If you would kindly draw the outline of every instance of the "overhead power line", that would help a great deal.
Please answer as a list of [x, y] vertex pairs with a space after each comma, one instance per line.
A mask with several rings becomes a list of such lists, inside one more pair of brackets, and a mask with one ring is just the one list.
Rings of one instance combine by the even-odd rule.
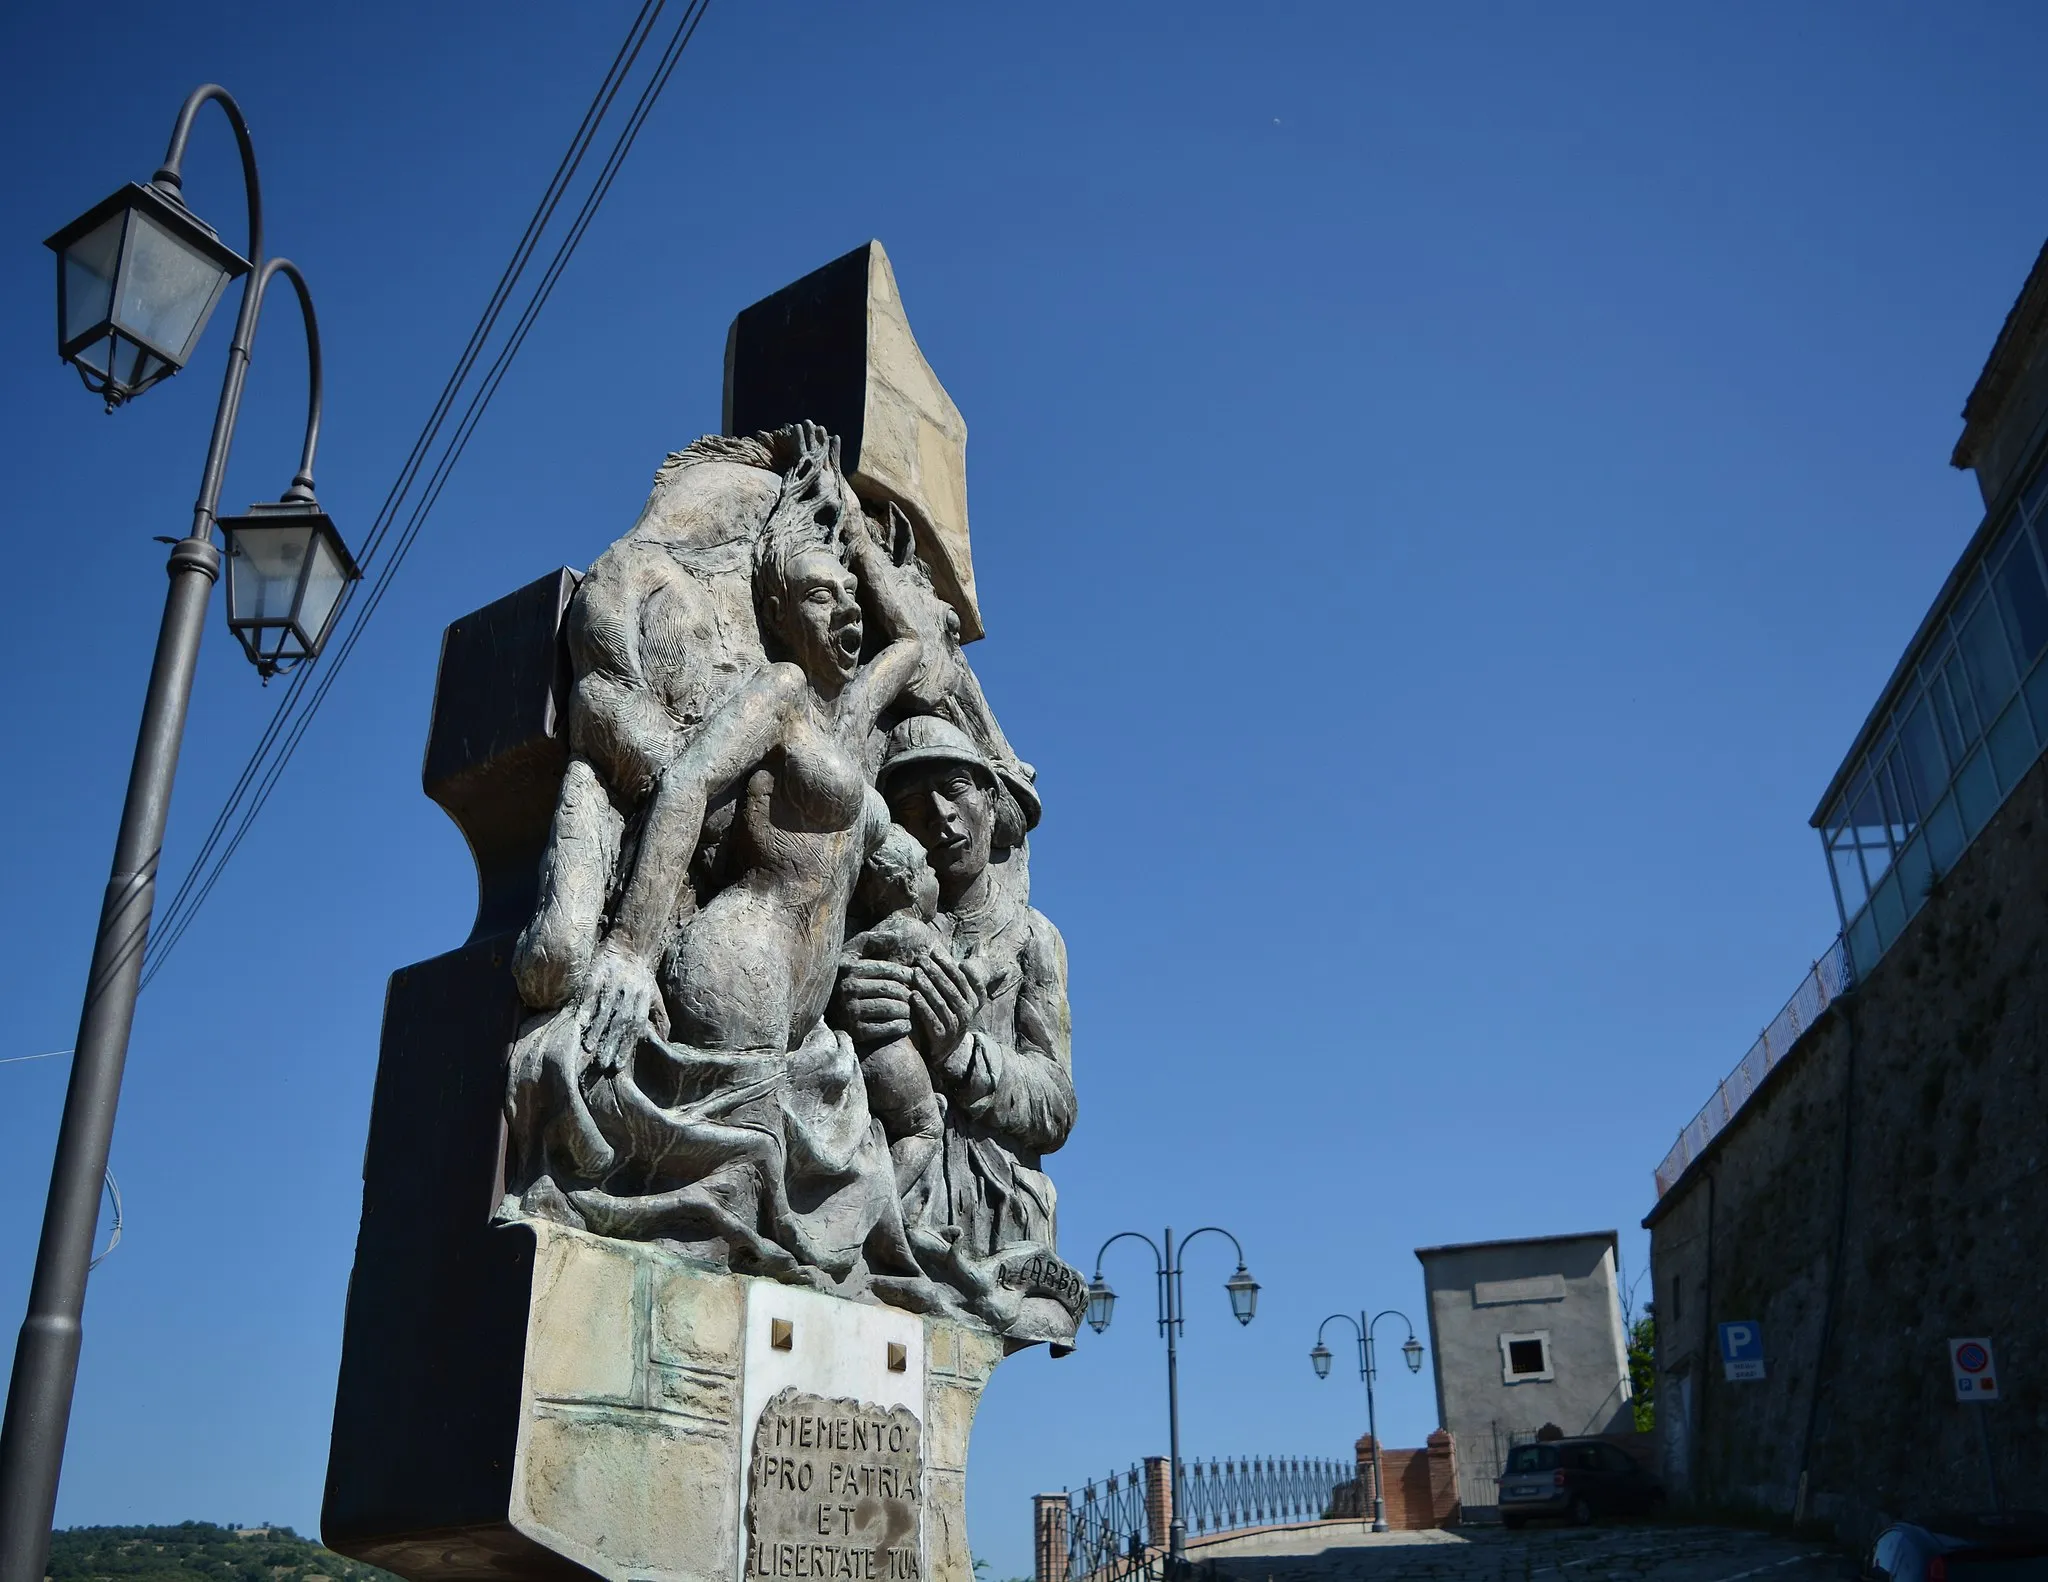
[[88, 1266], [88, 1273], [98, 1268], [121, 1243], [124, 1229], [124, 1208], [118, 1184], [109, 1167], [103, 1174], [104, 1187], [111, 1204], [111, 1222], [107, 1246], [92, 1258]]
[[[601, 121], [647, 37], [661, 0], [645, 0], [591, 101], [437, 401], [392, 484], [358, 555], [358, 564], [369, 570], [388, 525], [440, 430], [448, 412], [526, 266], [542, 232], [589, 149]], [[312, 673], [303, 667], [294, 671], [276, 710], [166, 909], [152, 945], [148, 958], [152, 969], [168, 952], [168, 946], [183, 932], [181, 925], [194, 890], [271, 756], [280, 736], [298, 713]]]
[[[375, 517], [358, 559], [370, 576], [363, 593], [346, 604], [324, 664], [299, 668], [166, 909], [147, 951], [143, 985], [149, 984], [189, 928], [266, 804], [416, 540], [477, 426], [591, 223], [706, 11], [710, 0], [688, 0], [549, 261], [480, 379], [469, 380], [506, 309], [660, 19], [668, 0], [643, 1], [444, 388]], [[414, 489], [465, 389], [469, 399], [421, 487]], [[378, 559], [401, 516], [389, 554]]]

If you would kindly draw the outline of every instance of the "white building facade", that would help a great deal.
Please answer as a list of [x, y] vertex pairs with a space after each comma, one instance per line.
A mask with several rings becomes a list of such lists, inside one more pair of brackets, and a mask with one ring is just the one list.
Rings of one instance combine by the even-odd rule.
[[1416, 1249], [1423, 1267], [1439, 1420], [1454, 1436], [1462, 1499], [1468, 1513], [1482, 1512], [1495, 1504], [1494, 1480], [1507, 1448], [1551, 1427], [1567, 1436], [1628, 1432], [1633, 1426], [1626, 1344], [1618, 1278], [1616, 1233], [1608, 1231]]

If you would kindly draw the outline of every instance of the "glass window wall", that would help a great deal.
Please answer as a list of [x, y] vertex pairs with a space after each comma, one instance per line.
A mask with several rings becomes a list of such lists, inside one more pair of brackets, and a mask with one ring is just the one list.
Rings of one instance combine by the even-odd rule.
[[2048, 732], [2048, 581], [2048, 464], [2043, 464], [1998, 535], [1923, 638], [1916, 664], [1821, 820], [1822, 836], [1855, 973], [1867, 973], [2042, 752]]

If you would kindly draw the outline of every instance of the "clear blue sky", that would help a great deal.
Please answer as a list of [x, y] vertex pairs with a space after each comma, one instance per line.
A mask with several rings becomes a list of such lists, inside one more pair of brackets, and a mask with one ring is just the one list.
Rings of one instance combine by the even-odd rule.
[[[416, 782], [441, 627], [558, 564], [584, 565], [629, 524], [663, 452], [717, 426], [722, 337], [735, 310], [872, 235], [889, 246], [919, 339], [969, 419], [975, 559], [990, 635], [972, 654], [1011, 737], [1042, 772], [1034, 897], [1069, 939], [1082, 1122], [1056, 1169], [1066, 1254], [1085, 1266], [1110, 1231], [1219, 1221], [1240, 1233], [1266, 1295], [1249, 1331], [1229, 1322], [1217, 1249], [1197, 1254], [1183, 1372], [1189, 1452], [1343, 1454], [1365, 1421], [1355, 1378], [1316, 1382], [1304, 1356], [1323, 1313], [1367, 1304], [1421, 1311], [1416, 1245], [1616, 1226], [1637, 1267], [1652, 1166], [1835, 932], [1809, 811], [1978, 513], [1972, 481], [1946, 467], [1960, 405], [2047, 228], [2042, 13], [2026, 4], [1610, 6], [716, 4], [609, 203], [263, 823], [140, 1011], [115, 1149], [129, 1235], [94, 1280], [60, 1521], [267, 1519], [315, 1528], [385, 976], [464, 937], [474, 898], [468, 855]], [[16, 591], [0, 640], [6, 858], [4, 1055], [69, 1044], [163, 587], [158, 534], [183, 532], [220, 374], [225, 313], [190, 373], [107, 419], [54, 358], [48, 232], [156, 162], [181, 95], [211, 77], [241, 96], [259, 137], [274, 245], [309, 274], [329, 336], [322, 498], [359, 541], [633, 8], [625, 4], [228, 5], [7, 8], [0, 382]], [[1164, 1449], [1162, 1360], [1143, 1269], [1121, 1261], [1119, 1323], [1061, 1363], [1030, 1353], [998, 1374], [973, 1444], [972, 1539], [1000, 1576], [1028, 1569], [1028, 1497]], [[230, 641], [214, 606], [165, 864], [180, 873], [272, 704]], [[0, 1066], [0, 1326], [19, 1322], [65, 1072], [58, 1060]], [[264, 330], [227, 500], [275, 497], [292, 472], [302, 387], [296, 325], [283, 299]], [[240, 236], [231, 142], [209, 116], [187, 166], [191, 202]], [[1388, 1439], [1415, 1444], [1435, 1420], [1428, 1382], [1395, 1370], [1381, 1401]]]

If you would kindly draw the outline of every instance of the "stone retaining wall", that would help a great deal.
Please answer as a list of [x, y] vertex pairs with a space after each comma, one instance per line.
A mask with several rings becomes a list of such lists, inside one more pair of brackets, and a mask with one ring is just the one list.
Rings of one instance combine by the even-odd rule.
[[[1857, 1540], [1881, 1519], [1985, 1505], [1990, 1491], [1974, 1412], [1984, 1411], [2000, 1486], [2009, 1494], [2048, 1487], [2048, 1314], [2035, 1247], [2048, 1213], [2048, 1142], [2042, 1068], [2048, 1022], [2048, 759], [2030, 772], [1864, 982], [1820, 1019], [1649, 1215], [1657, 1337], [1657, 1418], [1664, 1474], [1674, 1496], [1704, 1508], [1809, 1518]], [[1947, 1339], [1992, 1336], [2006, 1398], [1989, 1408], [1958, 1405], [1952, 1391]], [[1764, 1325], [1766, 1380], [1723, 1379], [1715, 1325], [1741, 1319]]]

